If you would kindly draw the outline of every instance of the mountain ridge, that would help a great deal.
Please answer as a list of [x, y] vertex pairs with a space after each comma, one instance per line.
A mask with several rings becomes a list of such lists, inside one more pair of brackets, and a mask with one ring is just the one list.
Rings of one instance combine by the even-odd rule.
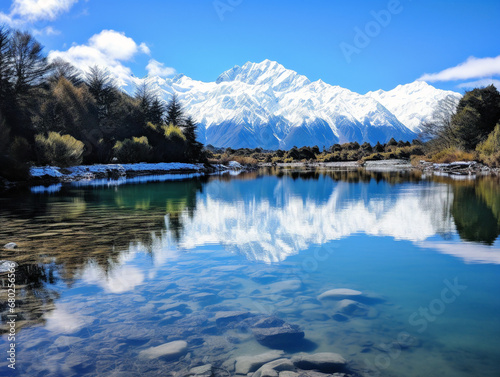
[[[310, 146], [315, 145], [328, 147], [334, 144], [352, 141], [374, 143], [387, 141], [393, 137], [397, 140], [411, 140], [417, 137], [418, 127], [418, 115], [422, 112], [422, 120], [427, 119], [440, 100], [451, 94], [419, 82], [398, 86], [400, 92], [383, 91], [369, 92], [363, 95], [335, 85], [331, 85], [319, 80], [312, 82], [305, 76], [287, 68], [276, 62], [267, 59], [259, 63], [248, 62], [241, 66], [235, 66], [224, 72], [213, 82], [196, 81], [182, 74], [166, 79], [156, 77], [148, 78], [164, 101], [176, 94], [186, 110], [199, 125], [199, 139], [205, 144], [211, 144], [217, 147], [248, 148], [262, 147], [268, 149], [288, 149], [294, 146]], [[415, 112], [411, 113], [413, 104], [415, 98]]]

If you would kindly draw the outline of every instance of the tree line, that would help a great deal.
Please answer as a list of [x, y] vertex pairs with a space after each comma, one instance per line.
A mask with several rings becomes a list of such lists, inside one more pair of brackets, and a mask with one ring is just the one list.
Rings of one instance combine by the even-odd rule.
[[442, 163], [463, 160], [478, 160], [492, 167], [500, 167], [500, 94], [494, 85], [483, 88], [477, 88], [465, 93], [463, 97], [458, 101], [451, 97], [447, 97], [439, 103], [430, 120], [422, 124], [422, 131], [418, 138], [411, 142], [397, 141], [393, 138], [384, 144], [377, 142], [374, 146], [366, 142], [362, 144], [351, 142], [333, 145], [328, 148], [315, 146], [311, 147], [305, 146], [300, 148], [294, 147], [289, 150], [264, 151], [260, 148], [250, 149], [246, 148], [235, 150], [231, 148], [217, 148], [208, 144], [207, 151], [210, 162], [226, 162], [232, 160], [249, 164], [262, 162], [283, 163], [302, 161], [334, 162], [343, 161], [359, 161], [397, 159], [425, 160]]
[[85, 74], [66, 61], [59, 59], [49, 62], [40, 43], [29, 33], [0, 26], [0, 176], [12, 179], [22, 179], [27, 177], [29, 164], [51, 164], [63, 167], [80, 164], [107, 163], [114, 161], [122, 163], [133, 162], [204, 161], [203, 145], [196, 140], [197, 124], [186, 114], [175, 95], [165, 104], [145, 81], [139, 85], [132, 96], [127, 94], [115, 84], [110, 73], [104, 68], [93, 66]]

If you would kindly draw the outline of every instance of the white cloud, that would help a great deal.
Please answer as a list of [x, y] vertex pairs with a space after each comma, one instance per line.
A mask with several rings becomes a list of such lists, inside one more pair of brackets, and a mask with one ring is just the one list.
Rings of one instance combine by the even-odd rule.
[[467, 82], [459, 84], [458, 87], [468, 89], [473, 88], [484, 87], [488, 86], [492, 84], [497, 88], [500, 89], [500, 80], [489, 78], [491, 79], [483, 79], [470, 82]]
[[112, 30], [104, 30], [97, 34], [93, 35], [89, 40], [87, 44], [75, 45], [65, 51], [51, 51], [49, 54], [49, 60], [60, 58], [71, 63], [83, 71], [88, 71], [88, 68], [95, 65], [102, 67], [107, 68], [115, 78], [118, 86], [125, 86], [132, 81], [132, 70], [122, 63], [130, 60], [139, 53], [146, 53], [150, 52], [148, 47], [143, 43], [138, 45], [133, 39], [128, 37], [123, 33]]
[[144, 42], [139, 45], [139, 49], [144, 53], [148, 55], [152, 54], [151, 53], [150, 49]]
[[125, 34], [112, 30], [104, 30], [97, 34], [96, 34], [89, 39], [89, 45], [115, 60], [129, 60], [139, 51], [139, 47], [133, 39], [125, 36]]
[[428, 81], [430, 82], [441, 81], [466, 80], [496, 76], [500, 75], [500, 55], [499, 56], [483, 58], [470, 57], [464, 62], [454, 67], [449, 68], [437, 73], [425, 74], [418, 80]]
[[33, 22], [43, 20], [54, 20], [61, 14], [69, 11], [74, 4], [78, 2], [78, 0], [13, 0], [9, 14], [7, 14], [0, 12], [0, 21], [14, 27], [18, 27], [27, 22]]
[[47, 26], [47, 27], [40, 29], [34, 29], [33, 32], [34, 35], [45, 35], [49, 36], [54, 35], [58, 35], [62, 33], [59, 30], [55, 29], [51, 26]]
[[149, 76], [152, 76], [167, 77], [175, 74], [176, 72], [174, 68], [168, 67], [165, 66], [164, 63], [161, 63], [154, 59], [151, 59], [146, 67]]

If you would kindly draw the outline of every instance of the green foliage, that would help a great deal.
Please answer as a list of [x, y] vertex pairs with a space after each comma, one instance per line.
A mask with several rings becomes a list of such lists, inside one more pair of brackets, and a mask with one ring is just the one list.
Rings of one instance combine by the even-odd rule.
[[180, 103], [176, 95], [174, 94], [170, 101], [167, 105], [166, 110], [165, 122], [168, 124], [172, 124], [175, 126], [179, 126], [184, 124], [184, 112]]
[[488, 135], [494, 130], [495, 126], [500, 120], [500, 94], [494, 86], [491, 85], [485, 88], [474, 89], [466, 93], [457, 106], [456, 114], [452, 118], [452, 125], [458, 145], [468, 150], [474, 150], [479, 143], [485, 140]]
[[114, 155], [120, 163], [148, 162], [150, 162], [152, 155], [152, 148], [149, 144], [147, 137], [144, 136], [140, 137], [134, 137], [131, 139], [126, 139], [122, 141], [117, 141], [113, 148]]
[[38, 157], [40, 163], [54, 165], [62, 167], [67, 167], [80, 164], [82, 162], [84, 146], [82, 142], [69, 135], [61, 135], [55, 132], [49, 132], [47, 137], [41, 134], [35, 135], [35, 145]]
[[500, 151], [500, 124], [497, 124], [493, 131], [489, 134], [488, 138], [477, 146], [476, 150], [481, 154], [486, 156], [490, 156]]
[[186, 137], [182, 131], [180, 127], [174, 125], [174, 124], [171, 123], [167, 126], [163, 126], [162, 128], [164, 132], [164, 136], [168, 139], [174, 141], [187, 141]]

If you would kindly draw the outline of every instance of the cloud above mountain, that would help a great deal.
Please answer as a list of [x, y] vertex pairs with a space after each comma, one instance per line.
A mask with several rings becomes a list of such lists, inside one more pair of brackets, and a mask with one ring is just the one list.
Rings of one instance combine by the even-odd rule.
[[140, 54], [150, 55], [151, 51], [144, 42], [138, 43], [124, 33], [113, 30], [104, 30], [99, 33], [92, 36], [86, 44], [75, 45], [64, 51], [51, 51], [49, 54], [49, 60], [60, 58], [69, 62], [84, 72], [88, 71], [88, 68], [96, 65], [108, 69], [110, 73], [114, 76], [119, 86], [127, 86], [133, 79], [133, 74], [131, 69], [124, 64]]
[[[465, 62], [461, 63], [456, 66], [448, 68], [436, 73], [426, 74], [422, 75], [419, 79], [427, 82], [448, 81], [492, 78], [495, 77], [500, 76], [500, 55], [495, 57], [478, 58], [471, 56]], [[475, 86], [475, 82], [473, 83], [460, 84], [460, 87], [470, 87]]]

